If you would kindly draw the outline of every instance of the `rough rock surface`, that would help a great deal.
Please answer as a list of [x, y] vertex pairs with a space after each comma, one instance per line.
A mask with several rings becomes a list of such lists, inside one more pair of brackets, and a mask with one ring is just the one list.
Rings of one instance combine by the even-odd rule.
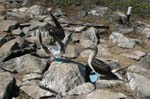
[[117, 43], [118, 46], [124, 48], [134, 48], [134, 47], [136, 44], [136, 40], [128, 38], [121, 34], [121, 33], [114, 32], [109, 36], [111, 37], [109, 37], [112, 42], [113, 43]]
[[130, 84], [129, 82], [131, 89], [132, 87], [132, 89], [137, 91], [137, 99], [146, 99], [150, 98], [150, 90], [149, 86], [150, 80], [143, 76], [133, 73], [128, 73], [128, 79], [130, 80]]
[[89, 83], [85, 83], [85, 84], [80, 85], [76, 87], [68, 92], [68, 95], [74, 95], [87, 94], [93, 91], [94, 89], [95, 91], [95, 86], [93, 84]]
[[19, 89], [17, 89], [16, 82], [15, 78], [9, 73], [5, 72], [0, 72], [0, 82], [1, 80], [0, 85], [0, 91], [1, 89], [0, 93], [0, 97], [3, 97], [3, 99], [11, 99], [12, 97], [16, 97], [18, 95]]
[[81, 84], [83, 84], [85, 81], [85, 74], [84, 74], [85, 72], [82, 65], [81, 65], [77, 63], [72, 62], [68, 60], [62, 60], [67, 62], [60, 63], [62, 64], [56, 62], [52, 62], [52, 63], [47, 72], [45, 73], [43, 78], [41, 82], [41, 86], [47, 88], [51, 90], [54, 90], [57, 94], [64, 95], [70, 90]]
[[97, 32], [98, 33], [96, 29], [93, 27], [90, 28], [82, 33], [81, 35], [80, 42], [81, 46], [85, 48], [88, 47], [90, 47], [97, 44], [99, 40], [97, 36]]

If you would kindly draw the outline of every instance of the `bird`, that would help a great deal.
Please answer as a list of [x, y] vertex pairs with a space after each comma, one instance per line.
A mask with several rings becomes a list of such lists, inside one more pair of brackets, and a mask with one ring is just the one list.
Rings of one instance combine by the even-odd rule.
[[[97, 46], [93, 45], [93, 46], [85, 48], [83, 49], [85, 50], [89, 49], [91, 51], [89, 56], [88, 59], [88, 64], [89, 68], [93, 71], [90, 73], [94, 73], [99, 79], [101, 78], [101, 74], [106, 75], [110, 80], [111, 78], [114, 79], [112, 78], [117, 79], [118, 78], [117, 75], [115, 75], [112, 71], [112, 70], [109, 65], [102, 61], [96, 58], [97, 52], [98, 54], [98, 50]], [[121, 69], [118, 69], [114, 72], [116, 72]]]
[[[57, 43], [60, 47], [61, 53], [63, 53], [64, 55], [65, 51], [62, 40], [65, 38], [65, 34], [64, 30], [57, 19], [56, 18], [51, 12], [50, 10], [48, 14], [49, 16], [50, 17], [51, 17], [54, 23], [55, 24], [51, 24], [47, 22], [42, 22], [44, 21], [40, 22], [40, 24], [38, 26], [32, 29], [29, 30], [31, 31], [38, 30], [38, 36], [42, 35], [41, 36], [41, 38], [46, 38], [44, 37], [49, 38], [47, 36], [49, 36], [53, 38], [54, 40], [54, 42], [52, 42], [53, 44], [50, 45], [52, 45], [55, 43]], [[44, 44], [44, 39], [42, 45], [45, 45], [46, 46], [45, 42]], [[45, 52], [47, 52], [47, 49], [46, 51], [44, 47]], [[48, 32], [48, 35], [47, 34], [46, 32]], [[36, 38], [40, 40], [39, 41], [41, 40], [38, 38]], [[45, 35], [46, 34], [46, 37]], [[38, 40], [37, 41], [38, 43]]]
[[[61, 47], [56, 41], [56, 46], [54, 46], [50, 48], [49, 48], [43, 44], [41, 33], [39, 31], [39, 39], [41, 47], [44, 49], [47, 54], [49, 54], [50, 58], [51, 58], [50, 61], [51, 61], [57, 58], [61, 58]], [[61, 41], [62, 43], [63, 48], [65, 49], [66, 48], [68, 44], [71, 39], [73, 32], [68, 33], [66, 36], [65, 34], [65, 38]]]
[[[61, 47], [56, 41], [56, 46], [54, 46], [51, 48], [50, 49], [50, 50], [54, 57], [61, 58], [62, 57], [61, 52]], [[68, 33], [66, 36], [65, 34], [65, 38], [62, 40], [62, 44], [64, 45], [62, 45], [65, 50], [66, 50], [68, 44], [71, 39], [73, 32]]]

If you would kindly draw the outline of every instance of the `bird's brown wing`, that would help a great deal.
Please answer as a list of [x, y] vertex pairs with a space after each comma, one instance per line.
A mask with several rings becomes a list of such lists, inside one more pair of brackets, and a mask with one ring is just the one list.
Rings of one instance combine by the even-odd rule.
[[52, 14], [53, 13], [49, 12], [50, 15], [54, 21], [56, 26], [58, 30], [58, 32], [55, 32], [55, 35], [59, 36], [60, 39], [63, 40], [65, 36], [65, 35], [64, 31], [62, 27], [58, 21]]

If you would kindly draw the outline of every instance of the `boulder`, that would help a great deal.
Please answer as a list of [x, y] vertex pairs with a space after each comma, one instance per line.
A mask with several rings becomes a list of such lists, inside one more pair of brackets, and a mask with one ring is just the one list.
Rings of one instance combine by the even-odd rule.
[[95, 86], [93, 84], [89, 83], [85, 83], [83, 84], [78, 86], [71, 90], [66, 94], [71, 95], [76, 95], [87, 94], [95, 90]]
[[85, 71], [82, 65], [78, 63], [76, 63], [72, 61], [64, 59], [61, 59], [62, 63], [61, 64], [57, 62], [54, 61], [44, 75], [44, 76], [41, 82], [41, 86], [50, 90], [52, 90], [57, 94], [62, 95], [66, 95], [67, 92], [81, 84], [85, 83]]
[[36, 45], [20, 37], [18, 37], [16, 38], [11, 40], [2, 45], [0, 49], [0, 61], [7, 61], [13, 58], [19, 57], [19, 56], [33, 52], [37, 51], [36, 50]]
[[135, 90], [137, 93], [137, 99], [149, 99], [150, 97], [150, 86], [149, 88], [150, 79], [146, 78], [145, 77], [138, 74], [132, 73], [128, 73], [127, 76], [128, 74], [129, 84], [132, 90]]
[[83, 48], [92, 47], [90, 46], [97, 45], [99, 41], [99, 39], [97, 35], [98, 31], [93, 27], [90, 28], [82, 33], [80, 39], [80, 43]]
[[98, 6], [96, 7], [87, 13], [98, 16], [103, 16], [107, 14], [105, 13], [108, 13], [109, 8], [107, 7], [100, 7]]
[[65, 15], [60, 8], [57, 8], [55, 11], [54, 15], [58, 17], [63, 16]]
[[20, 89], [26, 93], [26, 94], [34, 99], [39, 99], [43, 97], [50, 96], [53, 94], [48, 91], [41, 88], [37, 85], [35, 85], [29, 84], [31, 85], [26, 85], [21, 87]]
[[65, 57], [74, 58], [78, 57], [80, 52], [77, 46], [72, 45], [68, 45], [66, 49], [66, 51], [64, 55], [63, 56]]
[[47, 59], [43, 59], [30, 55], [26, 55], [16, 58], [15, 62], [16, 60], [16, 66], [17, 64], [16, 69], [19, 73], [43, 73], [43, 72], [45, 69], [47, 61]]
[[34, 5], [30, 7], [27, 12], [31, 17], [34, 16], [47, 15], [48, 14], [48, 10], [45, 8], [41, 6], [37, 5]]
[[16, 71], [20, 74], [33, 73], [43, 73], [43, 72], [45, 69], [47, 61], [47, 59], [41, 59], [37, 57], [27, 54], [28, 55], [21, 56], [14, 59], [12, 59], [8, 61], [1, 63], [0, 65], [4, 68], [12, 72]]
[[132, 59], [139, 60], [144, 56], [147, 54], [141, 51], [135, 51], [131, 53], [122, 53], [121, 55]]
[[97, 80], [96, 83], [96, 89], [99, 89], [110, 88], [114, 87], [123, 83], [123, 81], [115, 80]]
[[129, 66], [127, 69], [128, 72], [130, 72], [138, 74], [150, 79], [150, 70], [145, 69], [140, 66], [137, 65], [139, 64], [136, 64]]
[[137, 41], [135, 39], [131, 39], [126, 37], [122, 34], [120, 33], [114, 32], [110, 35], [109, 39], [110, 39], [112, 43], [117, 43], [118, 46], [124, 48], [134, 48], [135, 44], [136, 46]]
[[150, 38], [150, 28], [147, 28], [147, 27], [143, 29], [142, 33], [146, 35], [147, 38]]
[[142, 58], [141, 59], [136, 65], [141, 67], [147, 70], [150, 70], [150, 53], [147, 54], [147, 55]]
[[23, 31], [19, 28], [14, 30], [13, 29], [12, 34], [23, 36], [21, 35], [24, 35]]

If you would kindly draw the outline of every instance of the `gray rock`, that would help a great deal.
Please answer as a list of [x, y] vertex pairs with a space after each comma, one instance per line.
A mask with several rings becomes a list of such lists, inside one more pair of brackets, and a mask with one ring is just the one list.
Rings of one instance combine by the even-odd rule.
[[136, 65], [132, 65], [127, 68], [127, 71], [130, 72], [138, 74], [150, 79], [150, 70], [149, 70], [142, 68], [140, 68], [142, 67], [137, 65], [139, 64], [134, 64]]
[[24, 14], [13, 12], [8, 11], [6, 14], [6, 18], [10, 20], [14, 20], [20, 23], [28, 22], [30, 19], [31, 21], [30, 17]]
[[147, 38], [150, 38], [150, 28], [144, 28], [142, 32], [142, 33], [146, 35]]
[[89, 94], [88, 94], [86, 99], [129, 99], [127, 96], [122, 93], [113, 92], [106, 90], [95, 90], [95, 91]]
[[57, 8], [55, 11], [54, 15], [58, 17], [63, 16], [65, 15], [60, 8]]
[[68, 45], [66, 49], [66, 51], [64, 55], [63, 56], [65, 57], [74, 58], [78, 57], [80, 52], [77, 46], [69, 45]]
[[0, 31], [2, 32], [7, 31], [5, 32], [9, 31], [10, 32], [14, 29], [18, 27], [19, 23], [15, 21], [9, 20], [5, 20], [4, 22], [3, 20], [0, 24]]
[[65, 24], [69, 24], [71, 21], [66, 17], [62, 17], [58, 19], [59, 22], [66, 25], [67, 26], [69, 26]]
[[1, 4], [0, 7], [0, 15], [2, 15], [1, 18], [1, 19], [5, 19], [3, 18], [2, 17], [6, 12], [5, 6]]
[[114, 87], [123, 83], [122, 81], [116, 80], [97, 80], [96, 83], [96, 89], [110, 88]]
[[67, 92], [72, 89], [79, 85], [83, 84], [85, 81], [85, 72], [82, 66], [82, 65], [79, 64], [71, 61], [69, 60], [61, 60], [65, 62], [60, 63], [62, 64], [56, 62], [52, 62], [51, 66], [50, 67], [46, 72], [41, 82], [41, 86], [45, 88], [47, 88], [51, 90], [54, 90], [56, 94], [65, 95], [66, 95]]
[[27, 12], [31, 17], [34, 16], [47, 15], [48, 14], [48, 10], [45, 8], [38, 5], [34, 5], [30, 7]]
[[27, 41], [24, 39], [20, 37], [18, 37], [16, 38], [11, 40], [7, 42], [3, 45], [1, 46], [0, 51], [0, 61], [7, 61], [13, 58], [19, 57], [19, 56], [33, 52], [35, 52], [36, 48], [35, 44], [32, 43]]
[[0, 72], [0, 81], [1, 79], [0, 86], [0, 91], [1, 89], [0, 93], [0, 97], [4, 97], [3, 96], [8, 85], [13, 79], [14, 78], [10, 75], [12, 74], [7, 73], [3, 72], [5, 73]]
[[13, 29], [12, 34], [19, 35], [24, 35], [23, 31], [19, 28], [14, 30]]
[[98, 31], [94, 28], [93, 27], [89, 28], [89, 29], [85, 31], [81, 34], [80, 43], [83, 48], [90, 47], [94, 45], [98, 45], [97, 44], [99, 40], [97, 36]]
[[123, 34], [134, 33], [134, 28], [128, 28], [130, 27], [124, 28], [126, 27], [119, 27], [118, 25], [119, 29], [118, 27], [117, 31]]
[[18, 11], [19, 13], [23, 15], [26, 14], [29, 8], [25, 7], [21, 7], [23, 8], [19, 8]]
[[72, 38], [72, 42], [77, 43], [79, 42], [80, 38], [80, 34], [78, 33], [73, 33]]
[[32, 5], [34, 0], [24, 0], [24, 3], [23, 1], [22, 6], [31, 6]]
[[81, 11], [79, 11], [78, 14], [79, 17], [84, 17], [88, 15], [88, 12], [83, 10]]
[[90, 50], [83, 50], [85, 51], [81, 51], [80, 54], [81, 57], [88, 58], [91, 52]]
[[93, 84], [89, 83], [85, 83], [83, 84], [78, 86], [68, 92], [68, 95], [76, 95], [87, 94], [93, 91], [94, 89], [95, 91], [95, 86]]
[[141, 58], [141, 60], [135, 65], [137, 65], [147, 70], [150, 70], [150, 54], [148, 53], [145, 57]]
[[3, 99], [12, 99], [12, 97], [16, 97], [18, 95], [19, 89], [17, 87], [15, 78], [13, 78], [11, 74], [4, 72], [0, 72], [0, 91], [1, 89], [0, 93], [0, 97], [3, 97]]
[[31, 74], [27, 74], [23, 77], [22, 81], [26, 81], [29, 80], [27, 81], [34, 80], [41, 80], [42, 79], [42, 75], [41, 74], [33, 73], [29, 73]]
[[87, 13], [98, 16], [103, 16], [107, 13], [108, 13], [109, 8], [107, 7], [97, 7], [99, 6], [96, 7], [89, 12]]
[[7, 8], [18, 8], [22, 6], [23, 0], [6, 0]]
[[[112, 52], [111, 54], [110, 50], [107, 45], [99, 44], [98, 47], [98, 52], [97, 56], [101, 56], [99, 57], [104, 56], [112, 57]], [[100, 40], [100, 42], [101, 42], [101, 41]]]
[[44, 70], [46, 66], [47, 61], [46, 59], [42, 59], [35, 57], [31, 55], [23, 55], [25, 56], [18, 57], [14, 59], [12, 59], [8, 61], [4, 62], [0, 64], [1, 66], [2, 67], [7, 70], [12, 71], [10, 72], [16, 71], [20, 74], [31, 73], [43, 73]]
[[114, 32], [110, 35], [109, 39], [113, 42], [111, 43], [117, 43], [118, 46], [124, 48], [134, 48], [134, 47], [136, 44], [136, 40], [128, 38], [121, 34], [121, 33]]
[[70, 31], [79, 32], [79, 33], [83, 31], [85, 28], [85, 26], [78, 26], [74, 27], [73, 26], [69, 27], [68, 29], [68, 27], [64, 30]]
[[133, 73], [128, 73], [128, 78], [130, 82], [129, 83], [130, 87], [137, 92], [137, 99], [149, 99], [150, 97], [150, 88], [149, 87], [150, 79], [148, 79], [143, 76]]
[[25, 27], [21, 30], [26, 34], [29, 32], [30, 28], [29, 27]]
[[46, 96], [50, 96], [53, 94], [51, 93], [50, 92], [40, 88], [39, 86], [33, 85], [28, 85], [30, 86], [26, 85], [26, 86], [22, 86], [21, 89], [23, 91], [29, 96], [30, 96], [34, 99], [40, 99], [42, 97]]
[[44, 70], [46, 66], [47, 60], [38, 58], [31, 55], [26, 55], [16, 58], [16, 66], [17, 64], [16, 70], [20, 73], [43, 73], [43, 69]]
[[142, 59], [140, 58], [146, 55], [147, 54], [141, 51], [135, 51], [132, 53], [122, 53], [121, 55], [129, 58], [137, 60]]

